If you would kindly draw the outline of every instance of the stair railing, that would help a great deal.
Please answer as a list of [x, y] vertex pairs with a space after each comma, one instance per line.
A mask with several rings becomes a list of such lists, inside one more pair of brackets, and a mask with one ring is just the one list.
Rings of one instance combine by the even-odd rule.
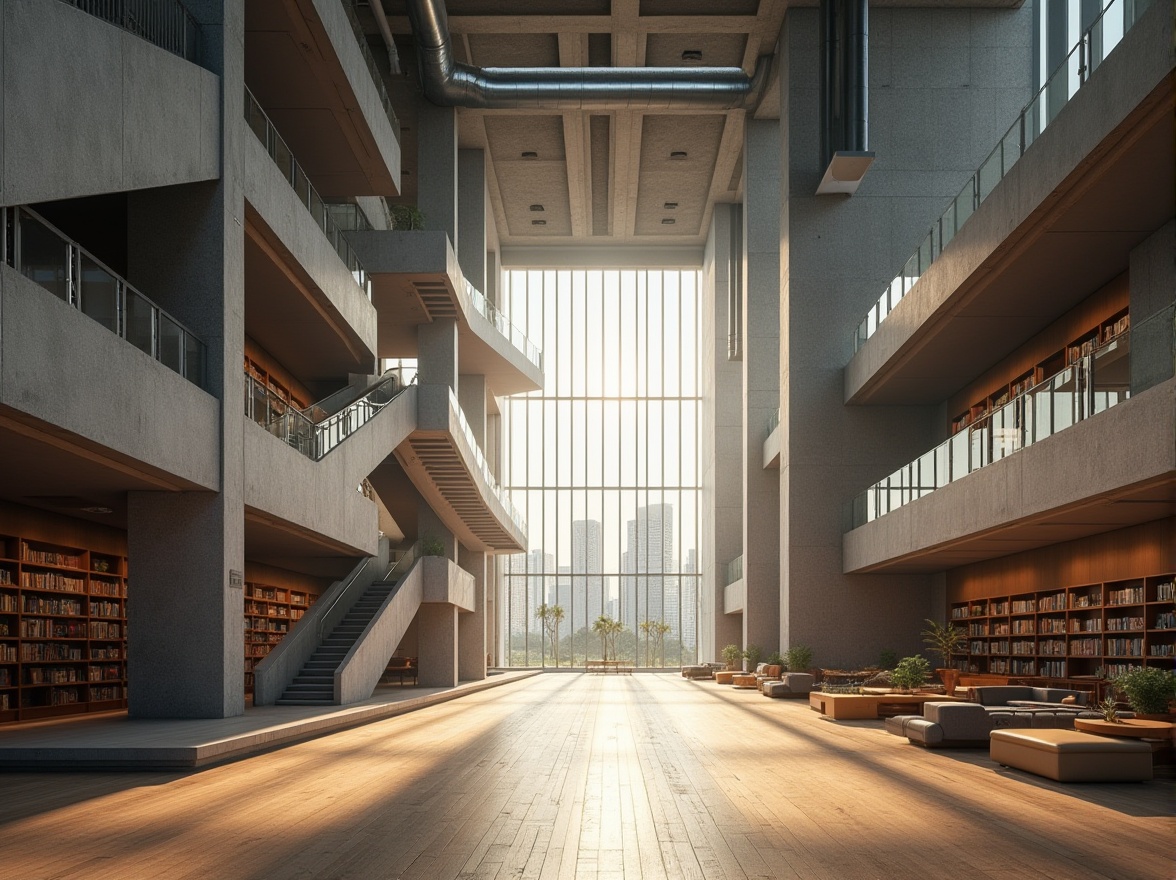
[[[324, 638], [326, 624], [331, 618], [331, 612], [346, 595], [350, 595], [362, 569], [359, 569], [345, 586], [335, 594], [330, 603], [324, 608], [318, 621], [316, 630], [317, 644], [321, 644]], [[410, 565], [416, 551], [416, 544], [404, 551], [390, 551], [396, 557], [380, 581], [374, 581], [364, 584], [364, 590], [373, 583], [382, 581], [387, 582], [398, 569], [402, 575]], [[407, 560], [407, 565], [401, 565]]]

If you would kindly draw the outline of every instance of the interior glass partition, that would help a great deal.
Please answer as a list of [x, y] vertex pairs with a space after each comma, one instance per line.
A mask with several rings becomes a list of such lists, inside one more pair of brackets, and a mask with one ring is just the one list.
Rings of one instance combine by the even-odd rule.
[[[499, 307], [544, 353], [544, 389], [506, 400], [502, 413], [502, 479], [528, 523], [528, 553], [502, 558], [501, 626], [504, 663], [515, 666], [578, 666], [607, 659], [628, 667], [674, 667], [695, 661], [697, 650], [700, 378], [699, 374], [700, 278], [696, 270], [513, 270], [505, 273]], [[539, 614], [543, 606], [561, 609], [546, 630]], [[601, 617], [616, 622], [611, 633], [596, 625]]]

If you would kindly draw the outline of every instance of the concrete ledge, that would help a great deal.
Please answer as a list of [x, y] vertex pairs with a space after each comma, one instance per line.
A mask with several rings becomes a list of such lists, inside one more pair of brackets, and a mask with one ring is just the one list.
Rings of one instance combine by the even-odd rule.
[[464, 683], [450, 689], [408, 689], [393, 687], [362, 703], [345, 707], [265, 707], [248, 710], [241, 717], [204, 721], [153, 721], [128, 719], [125, 714], [43, 723], [0, 731], [0, 771], [163, 770], [190, 770], [244, 757], [446, 702], [469, 694], [513, 683], [540, 673], [537, 669], [497, 674], [481, 681]]

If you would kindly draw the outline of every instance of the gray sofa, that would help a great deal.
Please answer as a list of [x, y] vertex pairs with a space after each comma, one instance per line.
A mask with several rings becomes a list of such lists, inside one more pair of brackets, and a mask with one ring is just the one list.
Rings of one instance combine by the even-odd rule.
[[765, 696], [776, 698], [794, 698], [805, 697], [813, 690], [815, 679], [813, 675], [805, 673], [784, 672], [779, 680], [766, 680], [761, 683], [761, 693]]
[[[1088, 706], [1091, 695], [1087, 692], [1067, 689], [1008, 685], [1001, 686], [980, 686], [969, 688], [969, 700], [986, 707], [1043, 708], [1079, 708]], [[1073, 697], [1074, 701], [1067, 703], [1061, 702], [1068, 697]]]

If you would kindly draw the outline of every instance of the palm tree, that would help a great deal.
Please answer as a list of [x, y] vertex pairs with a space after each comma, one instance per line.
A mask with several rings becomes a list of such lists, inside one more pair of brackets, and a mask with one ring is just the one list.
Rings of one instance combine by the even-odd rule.
[[650, 667], [650, 638], [657, 625], [653, 620], [644, 620], [639, 625], [639, 630], [646, 636], [645, 649], [646, 666]]
[[654, 625], [654, 636], [660, 658], [660, 664], [663, 669], [665, 665], [664, 658], [664, 636], [672, 630], [671, 625], [663, 621]]
[[542, 623], [545, 634], [551, 645], [556, 668], [559, 668], [559, 625], [565, 617], [564, 609], [558, 605], [548, 605], [542, 602], [536, 610], [536, 616]]
[[614, 621], [606, 616], [600, 615], [592, 625], [591, 630], [600, 636], [602, 648], [602, 660], [607, 661], [609, 658], [609, 639]]

